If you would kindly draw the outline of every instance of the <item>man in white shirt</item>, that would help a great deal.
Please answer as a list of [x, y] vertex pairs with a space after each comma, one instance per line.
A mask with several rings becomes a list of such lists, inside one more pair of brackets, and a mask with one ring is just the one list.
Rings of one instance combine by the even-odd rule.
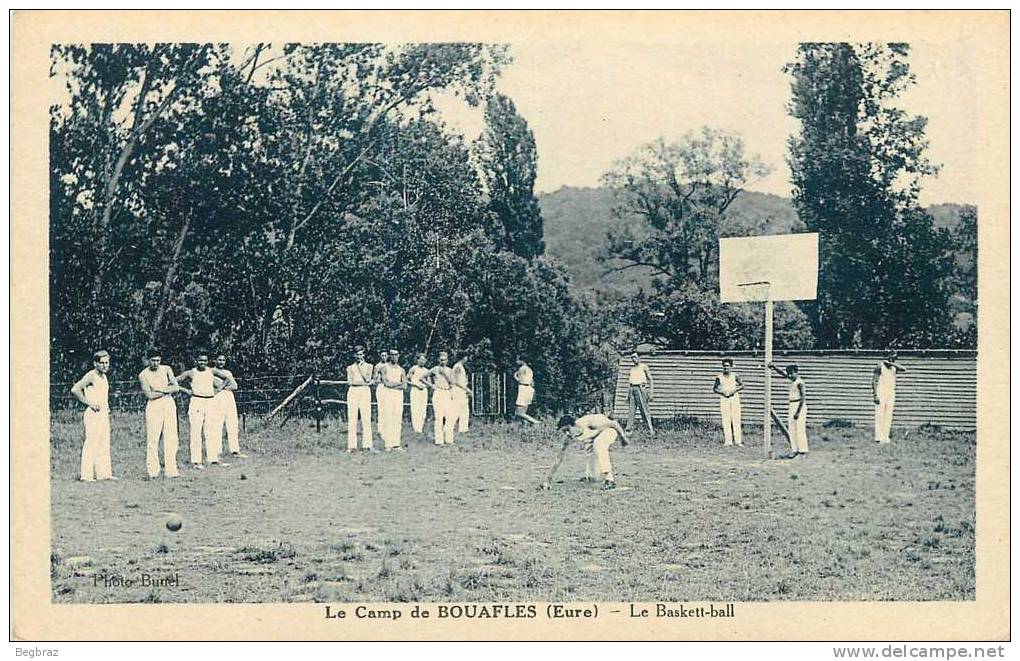
[[236, 390], [236, 384], [230, 374], [208, 365], [208, 354], [201, 353], [196, 356], [196, 366], [180, 374], [177, 381], [190, 380], [191, 384], [188, 416], [190, 437], [190, 457], [193, 467], [199, 470], [203, 469], [202, 439], [205, 438], [205, 457], [210, 465], [220, 465], [219, 455], [222, 443], [220, 439], [214, 438], [216, 410], [214, 400], [221, 390], [231, 384]]
[[528, 415], [528, 409], [534, 398], [535, 392], [533, 371], [523, 358], [517, 358], [517, 369], [514, 374], [514, 378], [517, 383], [517, 395], [515, 405], [515, 416], [532, 424], [538, 424], [538, 420]]
[[109, 393], [109, 384], [107, 376], [111, 363], [110, 354], [103, 349], [94, 353], [94, 367], [72, 386], [71, 392], [86, 408], [83, 415], [84, 437], [80, 463], [80, 480], [88, 482], [99, 480], [115, 480], [112, 474], [110, 438]]
[[787, 422], [791, 448], [791, 454], [783, 458], [791, 459], [809, 455], [808, 441], [806, 433], [806, 420], [808, 413], [805, 384], [799, 373], [799, 367], [795, 364], [788, 365], [785, 370], [781, 370], [772, 363], [768, 363], [768, 367], [788, 381], [788, 415]]
[[385, 423], [381, 415], [380, 402], [383, 397], [382, 393], [383, 389], [381, 373], [388, 360], [388, 356], [386, 351], [379, 352], [379, 359], [373, 367], [373, 376], [372, 376], [374, 388], [376, 405], [376, 428], [381, 437]]
[[890, 351], [884, 360], [875, 367], [872, 380], [873, 398], [875, 406], [875, 441], [879, 443], [889, 443], [896, 391], [896, 377], [898, 372], [906, 372], [905, 368], [896, 363], [897, 355], [896, 351]]
[[559, 420], [557, 427], [566, 437], [561, 447], [559, 456], [542, 488], [548, 490], [554, 473], [561, 463], [564, 452], [572, 442], [577, 441], [588, 454], [584, 481], [589, 482], [596, 481], [597, 476], [602, 478], [604, 490], [614, 489], [616, 485], [609, 455], [609, 447], [618, 437], [624, 446], [628, 445], [629, 441], [622, 427], [615, 421], [603, 414], [589, 414], [576, 419], [568, 414]]
[[412, 427], [419, 434], [423, 433], [428, 403], [428, 388], [424, 381], [430, 371], [425, 367], [427, 359], [425, 353], [419, 353], [415, 364], [410, 369], [407, 376], [408, 380]]
[[380, 372], [381, 384], [379, 404], [380, 433], [383, 438], [385, 451], [404, 450], [401, 444], [404, 392], [406, 385], [406, 375], [404, 370], [399, 364], [399, 352], [391, 349], [388, 353], [388, 360]]
[[239, 422], [234, 392], [238, 387], [236, 379], [231, 371], [226, 368], [227, 357], [223, 353], [216, 355], [215, 362], [216, 368], [225, 374], [229, 375], [229, 380], [216, 379], [216, 385], [223, 381], [222, 389], [215, 395], [213, 402], [215, 410], [214, 429], [214, 444], [221, 449], [224, 426], [226, 430], [228, 452], [235, 458], [243, 458], [247, 456], [241, 453], [239, 445]]
[[720, 410], [724, 435], [724, 446], [738, 445], [743, 447], [742, 436], [741, 403], [739, 392], [744, 388], [741, 378], [732, 371], [733, 360], [725, 357], [722, 361], [722, 372], [716, 376], [713, 391], [719, 395]]
[[362, 449], [372, 450], [373, 440], [371, 421], [371, 387], [373, 380], [373, 367], [365, 359], [365, 348], [359, 344], [355, 349], [354, 355], [355, 361], [347, 367], [347, 422], [348, 426], [347, 439], [347, 452], [354, 453], [358, 447], [358, 435], [357, 430], [359, 419], [361, 424], [362, 432]]
[[[177, 462], [178, 440], [177, 409], [173, 394], [180, 391], [189, 392], [186, 388], [181, 388], [171, 367], [161, 364], [161, 353], [155, 348], [148, 350], [146, 354], [147, 366], [138, 375], [141, 388], [147, 400], [145, 412], [146, 434], [146, 466], [149, 479], [154, 479], [160, 475], [161, 469], [166, 478], [175, 478], [179, 475]], [[161, 436], [163, 441], [163, 459], [161, 467], [159, 455], [159, 444]]]
[[628, 381], [628, 417], [627, 430], [634, 431], [635, 417], [638, 410], [643, 415], [649, 431], [654, 432], [651, 415], [648, 407], [654, 396], [654, 385], [650, 370], [646, 364], [641, 361], [639, 355], [636, 351], [631, 354], [631, 358], [634, 364], [629, 370]]
[[452, 366], [453, 381], [451, 393], [452, 405], [452, 410], [458, 425], [458, 431], [466, 434], [469, 430], [470, 406], [470, 397], [472, 393], [468, 386], [469, 380], [466, 365], [469, 358], [465, 355]]
[[453, 414], [452, 407], [451, 389], [453, 388], [454, 377], [452, 371], [448, 365], [448, 353], [444, 351], [438, 354], [438, 364], [429, 370], [428, 378], [422, 380], [432, 391], [434, 422], [435, 445], [454, 444], [454, 439], [456, 419]]

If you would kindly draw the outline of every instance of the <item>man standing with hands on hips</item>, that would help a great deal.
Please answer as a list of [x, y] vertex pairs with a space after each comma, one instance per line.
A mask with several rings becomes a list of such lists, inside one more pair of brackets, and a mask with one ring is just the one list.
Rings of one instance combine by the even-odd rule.
[[[199, 353], [196, 357], [196, 366], [180, 375], [177, 380], [191, 380], [191, 398], [188, 411], [190, 440], [190, 456], [193, 467], [200, 470], [204, 469], [202, 450], [202, 438], [205, 437], [205, 457], [211, 465], [220, 465], [219, 455], [222, 443], [219, 439], [214, 439], [216, 417], [215, 398], [223, 388], [230, 386], [236, 389], [236, 383], [230, 373], [208, 366], [208, 353]], [[219, 378], [219, 386], [215, 383]]]
[[229, 380], [223, 384], [222, 388], [214, 397], [214, 405], [216, 409], [215, 426], [215, 441], [217, 448], [221, 447], [222, 434], [224, 425], [226, 429], [228, 450], [234, 458], [243, 458], [247, 456], [241, 453], [239, 445], [239, 422], [234, 391], [238, 388], [237, 383], [231, 371], [226, 369], [226, 354], [217, 354], [215, 361], [216, 368], [225, 374], [229, 375]]
[[720, 409], [724, 434], [724, 446], [738, 445], [743, 447], [742, 436], [741, 405], [740, 392], [744, 387], [741, 378], [732, 371], [733, 363], [732, 358], [722, 358], [722, 373], [716, 376], [713, 391], [720, 396]]
[[88, 372], [71, 388], [71, 392], [86, 408], [83, 415], [84, 432], [85, 436], [81, 454], [80, 469], [80, 480], [87, 482], [98, 480], [115, 480], [112, 474], [111, 459], [109, 406], [108, 402], [109, 386], [107, 375], [111, 363], [110, 354], [103, 349], [94, 353], [94, 368]]

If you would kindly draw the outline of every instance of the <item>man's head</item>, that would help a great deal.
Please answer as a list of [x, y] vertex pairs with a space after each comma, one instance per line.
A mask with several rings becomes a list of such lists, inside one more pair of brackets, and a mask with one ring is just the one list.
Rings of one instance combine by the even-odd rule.
[[418, 353], [416, 359], [416, 364], [419, 366], [425, 366], [427, 363], [427, 358], [425, 353]]
[[207, 368], [209, 359], [208, 354], [204, 353], [200, 353], [196, 355], [195, 362], [197, 369], [201, 371]]
[[221, 353], [216, 355], [215, 359], [215, 363], [216, 367], [220, 369], [225, 369], [227, 360], [225, 354]]
[[517, 357], [516, 360], [516, 364], [518, 367], [522, 367], [526, 365], [526, 361], [521, 357]]
[[356, 360], [360, 362], [365, 359], [366, 352], [365, 347], [361, 345], [357, 345], [354, 349], [353, 355]]
[[387, 352], [388, 360], [391, 364], [397, 364], [399, 361], [399, 350], [392, 349]]
[[632, 361], [636, 364], [640, 363], [640, 357], [637, 351], [633, 351], [630, 356]]
[[569, 415], [564, 415], [559, 420], [557, 424], [557, 429], [562, 432], [566, 433], [570, 433], [576, 424], [576, 418]]
[[111, 362], [110, 354], [105, 350], [99, 350], [94, 353], [94, 364], [95, 368], [99, 373], [104, 374], [108, 372]]
[[380, 363], [384, 363], [388, 361], [388, 353], [386, 350], [382, 350], [379, 354], [379, 361]]
[[439, 365], [444, 366], [448, 365], [449, 358], [449, 354], [445, 351], [441, 351], [438, 355], [438, 361]]
[[146, 353], [146, 361], [149, 369], [155, 371], [161, 363], [161, 352], [155, 348], [150, 348]]
[[795, 380], [799, 373], [799, 367], [795, 364], [791, 364], [786, 367], [786, 373], [787, 377], [791, 380]]
[[723, 358], [721, 362], [722, 366], [722, 370], [724, 374], [729, 374], [733, 366], [733, 359], [726, 357], [728, 358]]
[[886, 354], [885, 362], [892, 364], [897, 360], [898, 355], [895, 350], [891, 350]]

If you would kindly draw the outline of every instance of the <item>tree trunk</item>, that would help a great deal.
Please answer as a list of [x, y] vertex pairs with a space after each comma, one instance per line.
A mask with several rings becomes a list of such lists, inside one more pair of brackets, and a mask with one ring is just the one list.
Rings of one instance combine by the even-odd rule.
[[171, 257], [168, 263], [163, 285], [163, 296], [155, 317], [150, 333], [149, 342], [150, 346], [155, 345], [158, 334], [162, 327], [163, 321], [171, 299], [173, 283], [176, 274], [178, 261], [180, 257], [190, 225], [191, 214], [189, 210], [185, 215], [183, 224], [175, 242]]

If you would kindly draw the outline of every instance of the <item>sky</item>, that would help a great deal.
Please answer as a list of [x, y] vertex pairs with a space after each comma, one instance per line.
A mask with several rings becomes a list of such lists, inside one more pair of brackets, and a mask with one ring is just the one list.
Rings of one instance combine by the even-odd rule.
[[[515, 63], [507, 68], [496, 87], [511, 97], [535, 134], [538, 153], [537, 192], [552, 192], [564, 186], [597, 187], [601, 174], [640, 145], [660, 137], [675, 139], [704, 125], [738, 132], [744, 137], [747, 150], [774, 168], [768, 177], [751, 184], [748, 189], [790, 197], [789, 172], [785, 162], [787, 138], [798, 131], [798, 123], [787, 114], [790, 79], [781, 68], [795, 56], [796, 44], [760, 42], [756, 37], [753, 48], [726, 43], [544, 43], [510, 44]], [[929, 158], [942, 166], [938, 176], [925, 179], [921, 203], [974, 202], [976, 194], [972, 177], [977, 130], [972, 55], [964, 41], [912, 43], [910, 62], [918, 84], [903, 96], [900, 108], [928, 117]], [[440, 105], [447, 120], [472, 140], [482, 129], [481, 112], [446, 99]]]

